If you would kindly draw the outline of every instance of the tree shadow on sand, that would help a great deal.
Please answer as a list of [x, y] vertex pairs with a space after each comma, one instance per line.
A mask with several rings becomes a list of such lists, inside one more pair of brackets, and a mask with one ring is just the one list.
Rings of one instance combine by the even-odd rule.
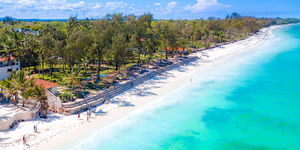
[[146, 92], [141, 92], [141, 93], [136, 95], [143, 97], [153, 95], [157, 95], [157, 94], [153, 92], [149, 92], [145, 91]]
[[108, 112], [104, 112], [101, 108], [99, 111], [94, 111], [94, 114], [97, 116], [106, 115], [107, 113]]
[[131, 103], [132, 102], [125, 101], [121, 101], [119, 104], [119, 106], [124, 107], [131, 107], [136, 106]]
[[6, 116], [0, 116], [0, 122], [3, 120], [7, 120], [9, 118]]
[[2, 142], [9, 139], [11, 138], [1, 138], [0, 136], [0, 142]]

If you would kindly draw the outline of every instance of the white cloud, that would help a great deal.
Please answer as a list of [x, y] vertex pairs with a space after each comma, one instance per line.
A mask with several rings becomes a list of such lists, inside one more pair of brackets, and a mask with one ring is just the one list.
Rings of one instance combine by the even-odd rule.
[[171, 13], [176, 6], [177, 6], [177, 2], [173, 1], [172, 1], [168, 3], [166, 9], [165, 13], [164, 11], [165, 14], [170, 13]]
[[108, 9], [115, 10], [116, 9], [123, 8], [127, 6], [127, 3], [119, 1], [115, 1], [117, 2], [108, 2], [105, 4], [105, 8]]
[[178, 2], [172, 1], [168, 3], [167, 8], [167, 9], [171, 9], [175, 7], [176, 7], [177, 3]]
[[101, 7], [101, 4], [99, 3], [95, 3], [95, 6], [94, 4], [93, 9], [97, 9]]
[[26, 6], [30, 5], [33, 5], [37, 2], [34, 0], [19, 0], [16, 2], [22, 5], [28, 5]]
[[164, 7], [154, 7], [157, 6], [161, 6], [162, 4], [158, 2], [148, 6], [147, 5], [142, 8], [137, 7], [133, 4], [127, 3], [122, 0], [113, 0], [106, 2], [99, 2], [93, 1], [95, 2], [84, 0], [0, 0], [0, 8], [1, 16], [11, 16], [17, 18], [35, 18], [54, 19], [52, 18], [59, 19], [64, 19], [75, 15], [79, 18], [91, 17], [96, 18], [100, 18], [108, 13], [116, 13], [131, 14], [131, 13], [139, 15], [149, 11], [154, 13], [155, 12], [160, 14], [164, 14], [166, 12], [170, 12], [174, 9], [171, 8], [177, 7], [177, 2], [174, 0]]
[[78, 9], [84, 7], [86, 3], [83, 1], [82, 1], [75, 3], [70, 3], [66, 0], [47, 0], [45, 1], [41, 1], [40, 4], [41, 4], [39, 8], [42, 10], [53, 10], [62, 11], [73, 10]]
[[14, 0], [16, 1], [10, 0], [0, 0], [0, 5], [5, 5], [5, 7], [7, 10], [26, 11], [42, 10], [43, 11], [60, 11], [73, 10], [75, 9], [84, 7], [86, 4], [84, 1], [80, 1], [75, 3], [68, 2], [67, 0]]
[[201, 12], [212, 7], [230, 7], [230, 5], [228, 5], [220, 3], [216, 0], [197, 0], [196, 4], [192, 5], [188, 5], [185, 7], [184, 8], [184, 9], [192, 12], [192, 13], [196, 13]]
[[13, 0], [0, 0], [0, 3], [6, 4], [10, 4], [14, 2]]

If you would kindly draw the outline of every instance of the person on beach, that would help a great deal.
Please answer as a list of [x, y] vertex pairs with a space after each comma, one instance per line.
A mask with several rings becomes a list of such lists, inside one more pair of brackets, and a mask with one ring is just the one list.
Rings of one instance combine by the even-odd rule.
[[80, 112], [78, 112], [78, 119], [80, 119]]
[[24, 134], [23, 139], [23, 144], [26, 145], [27, 145], [26, 136]]
[[92, 114], [92, 113], [90, 109], [88, 110], [89, 114], [90, 119]]
[[37, 128], [35, 124], [33, 127], [34, 128], [34, 132], [37, 132]]
[[89, 115], [87, 111], [87, 120], [89, 123]]

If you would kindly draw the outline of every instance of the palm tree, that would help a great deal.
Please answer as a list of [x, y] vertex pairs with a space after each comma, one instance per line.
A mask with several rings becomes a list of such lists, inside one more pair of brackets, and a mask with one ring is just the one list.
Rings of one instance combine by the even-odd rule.
[[18, 48], [19, 37], [18, 33], [12, 32], [7, 31], [2, 37], [1, 35], [0, 49], [1, 47], [0, 51], [1, 57], [6, 57], [8, 62], [8, 65], [12, 67], [12, 62], [11, 57], [17, 52], [19, 47]]
[[46, 118], [47, 116], [47, 112], [49, 107], [48, 103], [48, 99], [46, 95], [45, 89], [42, 87], [36, 85], [29, 91], [27, 92], [30, 93], [31, 97], [33, 97], [40, 105], [40, 107], [38, 111], [39, 112], [45, 116]]
[[38, 47], [38, 43], [33, 35], [29, 34], [25, 35], [23, 37], [20, 44], [20, 48], [17, 54], [16, 55], [21, 58], [23, 58], [24, 66], [27, 67], [29, 73], [30, 71], [30, 65], [35, 61], [35, 57], [38, 55], [34, 53]]
[[25, 101], [29, 100], [32, 96], [34, 91], [34, 88], [33, 87], [29, 87], [21, 93], [21, 95], [23, 99], [23, 105], [21, 106], [25, 107]]
[[25, 105], [25, 101], [29, 99], [32, 95], [33, 91], [33, 87], [35, 86], [34, 80], [32, 79], [27, 79], [27, 73], [26, 73], [23, 71], [19, 71], [15, 72], [12, 72], [10, 78], [7, 79], [0, 82], [0, 88], [3, 89], [4, 93], [7, 96], [5, 97], [10, 97], [14, 99], [11, 99], [11, 101], [16, 104], [18, 103], [19, 95], [20, 94], [23, 98], [23, 102], [22, 106], [24, 107]]
[[[17, 71], [16, 73], [16, 71], [11, 73], [11, 77], [9, 79], [12, 84], [13, 88], [17, 91], [15, 95], [16, 100], [18, 100], [19, 96], [19, 91], [21, 94], [25, 92], [27, 88], [31, 86], [28, 86], [28, 82], [31, 81], [26, 79], [27, 74], [23, 71]], [[24, 108], [25, 104], [25, 100], [23, 100], [23, 103], [22, 105]]]
[[17, 92], [17, 91], [14, 87], [10, 80], [4, 80], [0, 81], [0, 87], [2, 90], [2, 91], [6, 98], [7, 100], [10, 96], [10, 101], [12, 102], [14, 102], [12, 103], [16, 105], [18, 101], [16, 99], [15, 95]]
[[103, 60], [107, 52], [108, 47], [110, 46], [111, 40], [112, 29], [110, 25], [109, 27], [109, 22], [107, 19], [103, 19], [94, 23], [91, 34], [93, 40], [93, 44], [91, 48], [91, 51], [96, 55], [94, 56], [97, 60], [97, 70], [98, 80], [100, 80], [101, 68], [101, 66], [103, 62]]
[[33, 95], [34, 94], [35, 86], [36, 86], [34, 80], [32, 79], [26, 79], [25, 84], [24, 83], [25, 88], [21, 91], [21, 95], [23, 98], [23, 108], [25, 105], [25, 101], [29, 100]]
[[81, 84], [80, 80], [78, 78], [80, 71], [78, 70], [72, 70], [70, 74], [69, 72], [65, 78], [64, 77], [64, 82], [67, 83], [68, 86], [71, 87], [72, 91], [74, 90], [75, 86], [77, 86]]

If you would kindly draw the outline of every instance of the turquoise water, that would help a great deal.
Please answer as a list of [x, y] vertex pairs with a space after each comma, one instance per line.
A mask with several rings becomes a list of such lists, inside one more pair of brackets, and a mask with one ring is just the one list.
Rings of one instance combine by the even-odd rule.
[[210, 71], [205, 75], [210, 77], [204, 80], [202, 75], [195, 75], [193, 82], [183, 86], [154, 103], [156, 109], [148, 109], [141, 113], [135, 114], [104, 131], [99, 131], [74, 146], [70, 146], [70, 149], [101, 150], [193, 150], [300, 150], [300, 25], [293, 25], [274, 30], [274, 37], [264, 44], [252, 51], [237, 56], [233, 59], [228, 58], [231, 63], [222, 63], [219, 68]]

